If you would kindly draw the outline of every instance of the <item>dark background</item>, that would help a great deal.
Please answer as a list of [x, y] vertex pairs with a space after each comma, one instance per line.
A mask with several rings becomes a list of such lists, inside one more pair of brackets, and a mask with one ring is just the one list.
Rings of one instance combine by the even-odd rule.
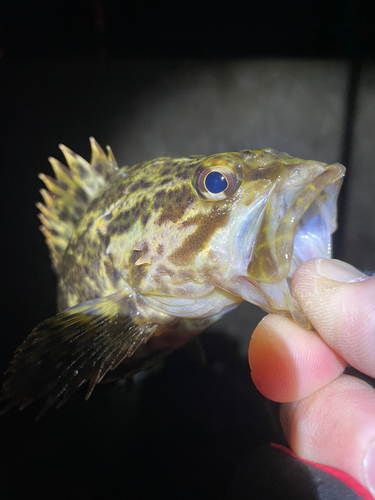
[[36, 0], [20, 2], [4, 2], [1, 7], [1, 34], [4, 57], [11, 59], [25, 59], [45, 57], [58, 58], [95, 57], [99, 55], [113, 57], [175, 56], [179, 58], [188, 57], [210, 58], [257, 57], [269, 57], [374, 58], [375, 5], [370, 1], [332, 0], [314, 0], [305, 2], [285, 1], [279, 4], [270, 0], [259, 2], [243, 2], [237, 1], [212, 3], [193, 0], [188, 3], [143, 1], [135, 2], [120, 2], [112, 0], [56, 1]]
[[[0, 4], [0, 132], [2, 273], [0, 367], [3, 372], [16, 348], [36, 324], [55, 313], [55, 279], [41, 234], [34, 204], [40, 199], [38, 172], [52, 173], [46, 159], [50, 155], [63, 159], [56, 145], [61, 142], [89, 159], [88, 136], [93, 135], [104, 146], [110, 143], [120, 164], [133, 163], [164, 155], [177, 156], [271, 146], [297, 156], [328, 162], [340, 161], [349, 168], [340, 201], [340, 228], [335, 237], [335, 255], [363, 269], [374, 270], [374, 203], [375, 173], [372, 164], [375, 118], [375, 3], [371, 1], [251, 2], [206, 3], [85, 1], [80, 2], [7, 2]], [[249, 456], [256, 456], [261, 445], [279, 437], [275, 409], [258, 394], [251, 381], [246, 352], [252, 331], [263, 312], [245, 304], [201, 336], [208, 357], [205, 369], [181, 351], [172, 355], [162, 368], [138, 378], [131, 393], [122, 385], [97, 388], [88, 403], [81, 392], [59, 411], [53, 410], [35, 424], [36, 408], [7, 413], [0, 422], [0, 498], [13, 500], [18, 498], [97, 499], [231, 498], [238, 489], [238, 473]], [[267, 482], [257, 481], [260, 473], [254, 465], [245, 473], [251, 477], [249, 497], [266, 498], [275, 471], [270, 470]], [[288, 491], [279, 491], [273, 498], [288, 498]]]

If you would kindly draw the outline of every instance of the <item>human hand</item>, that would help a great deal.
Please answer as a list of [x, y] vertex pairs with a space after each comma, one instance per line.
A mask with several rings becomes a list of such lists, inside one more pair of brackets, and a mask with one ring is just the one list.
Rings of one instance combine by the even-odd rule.
[[349, 474], [375, 494], [375, 390], [367, 383], [356, 377], [343, 374], [347, 363], [368, 376], [375, 377], [375, 276], [369, 277], [347, 264], [335, 260], [313, 259], [300, 266], [295, 273], [292, 282], [292, 292], [300, 307], [316, 331], [308, 331], [301, 328], [288, 318], [271, 314], [265, 317], [254, 331], [249, 348], [249, 359], [253, 381], [262, 394], [272, 400], [281, 402], [280, 419], [286, 439], [292, 451], [303, 459], [337, 468]]

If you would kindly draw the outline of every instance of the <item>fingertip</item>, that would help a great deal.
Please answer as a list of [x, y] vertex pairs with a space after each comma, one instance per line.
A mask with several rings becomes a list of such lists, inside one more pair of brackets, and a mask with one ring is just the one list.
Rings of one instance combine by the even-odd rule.
[[369, 277], [348, 264], [340, 261], [329, 259], [313, 259], [301, 265], [294, 274], [292, 281], [292, 292], [301, 309], [320, 336], [351, 365], [371, 376], [375, 376], [375, 277]]
[[313, 296], [313, 293], [321, 288], [325, 283], [326, 287], [332, 288], [333, 284], [326, 281], [328, 280], [337, 284], [344, 283], [354, 283], [367, 280], [369, 276], [363, 273], [348, 263], [335, 259], [314, 258], [302, 263], [296, 270], [292, 279], [292, 292], [296, 299], [300, 296], [305, 297], [307, 293]]
[[315, 332], [307, 331], [301, 328], [288, 318], [272, 314], [265, 317], [259, 324], [253, 334], [249, 348], [249, 361], [252, 379], [258, 390], [269, 399], [279, 402], [289, 402], [303, 398], [322, 387], [341, 374], [345, 367], [345, 361], [328, 346], [322, 340]]
[[281, 402], [289, 400], [290, 390], [290, 371], [286, 357], [288, 357], [288, 351], [284, 341], [277, 333], [277, 331], [274, 327], [273, 315], [268, 315], [259, 323], [252, 336], [249, 347], [249, 361], [252, 379], [258, 390], [265, 396], [271, 400]]

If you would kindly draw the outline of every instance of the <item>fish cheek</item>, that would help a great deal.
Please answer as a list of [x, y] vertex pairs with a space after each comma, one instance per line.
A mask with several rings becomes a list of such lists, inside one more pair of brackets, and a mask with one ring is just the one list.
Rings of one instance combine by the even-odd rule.
[[216, 205], [208, 215], [197, 217], [195, 221], [197, 227], [195, 231], [187, 237], [179, 248], [178, 248], [170, 255], [169, 260], [173, 265], [180, 267], [188, 265], [192, 263], [197, 255], [209, 245], [209, 242], [217, 230], [226, 225], [229, 218], [229, 213], [221, 211]]
[[[155, 195], [154, 210], [162, 209], [157, 222], [159, 226], [168, 221], [175, 223], [180, 221], [192, 203], [196, 202], [196, 198], [192, 193], [191, 189], [187, 183], [180, 188], [168, 191], [160, 191]], [[160, 200], [158, 197], [159, 194]]]

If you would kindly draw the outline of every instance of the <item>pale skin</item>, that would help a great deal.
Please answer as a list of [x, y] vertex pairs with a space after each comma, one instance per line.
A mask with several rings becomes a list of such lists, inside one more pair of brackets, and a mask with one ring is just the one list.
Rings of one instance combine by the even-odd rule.
[[301, 328], [288, 318], [272, 314], [265, 317], [255, 329], [249, 348], [249, 359], [253, 381], [262, 394], [272, 400], [281, 402], [280, 417], [285, 436], [291, 449], [302, 458], [341, 469], [356, 479], [375, 495], [375, 389], [359, 378], [342, 374], [347, 364], [375, 379], [375, 276], [368, 277], [348, 264], [333, 260], [313, 259], [300, 266], [295, 273], [292, 282], [293, 294], [315, 331], [308, 331]]

